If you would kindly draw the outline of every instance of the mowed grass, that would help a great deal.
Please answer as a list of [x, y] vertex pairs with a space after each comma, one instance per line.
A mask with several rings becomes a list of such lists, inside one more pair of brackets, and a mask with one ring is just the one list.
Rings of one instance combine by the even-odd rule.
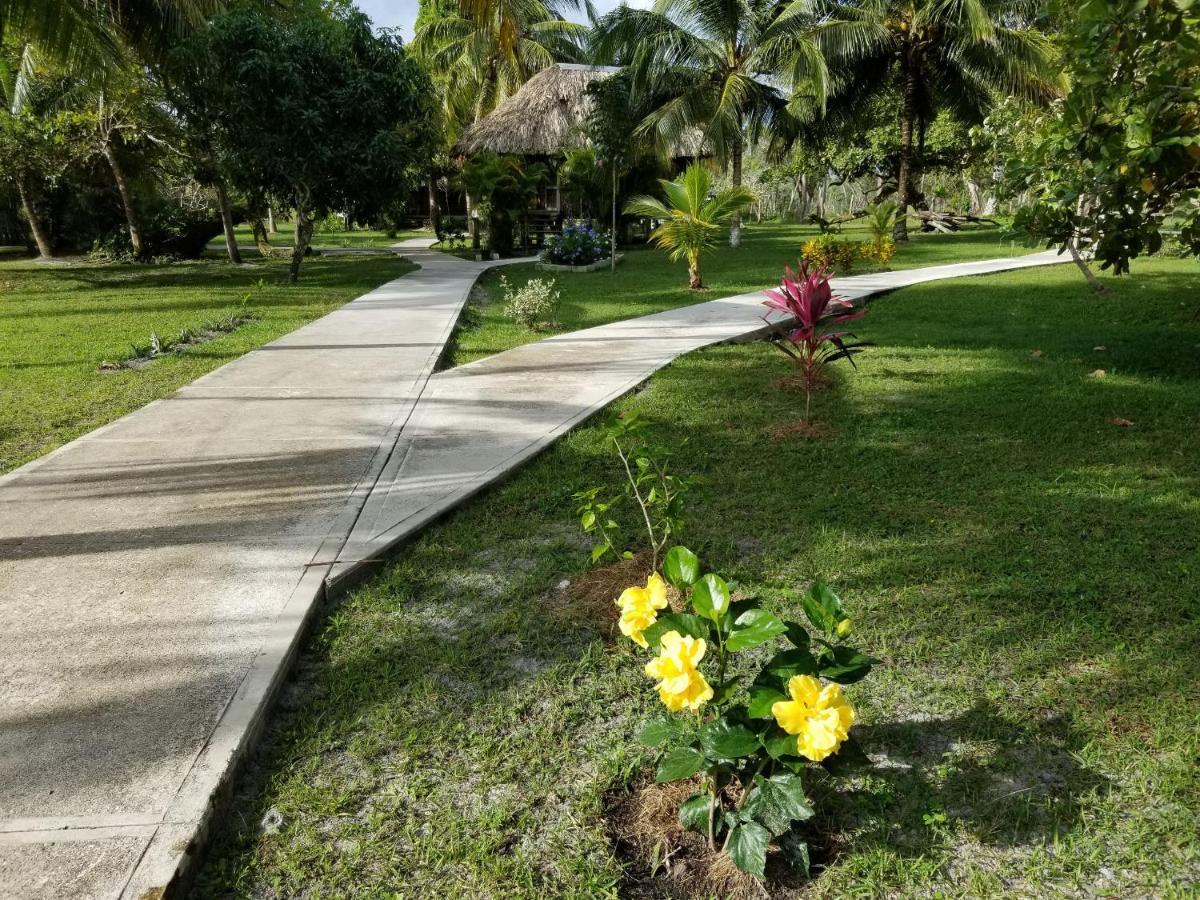
[[[286, 283], [286, 262], [254, 259], [240, 269], [214, 259], [166, 265], [111, 265], [82, 262], [49, 266], [21, 260], [0, 260], [0, 471], [6, 471], [174, 390], [193, 379], [415, 268], [398, 258], [313, 258], [305, 261], [299, 285]], [[117, 362], [130, 355], [130, 344], [148, 345], [151, 332], [172, 339], [184, 328], [195, 328], [241, 307], [243, 300], [255, 318], [228, 334], [158, 359], [141, 370], [99, 371], [103, 361]]]
[[[506, 277], [514, 289], [533, 278], [554, 278], [561, 293], [557, 331], [572, 331], [713, 299], [767, 288], [777, 283], [786, 263], [795, 266], [804, 242], [820, 233], [815, 226], [768, 224], [746, 226], [741, 247], [734, 250], [723, 241], [701, 258], [706, 292], [689, 291], [685, 263], [669, 263], [663, 251], [647, 246], [629, 248], [615, 273], [605, 270], [588, 273], [543, 273], [532, 264], [505, 267], [481, 278], [486, 299], [469, 307], [457, 333], [449, 360], [457, 365], [547, 336], [547, 332], [526, 330], [505, 316], [500, 277]], [[945, 235], [913, 233], [913, 241], [899, 250], [890, 267], [897, 269], [1024, 254], [1031, 250], [1001, 238], [998, 228], [989, 227]], [[869, 238], [864, 225], [856, 222], [836, 237], [858, 241]], [[871, 271], [864, 262], [858, 260], [854, 272]]]
[[[382, 230], [357, 227], [348, 230], [336, 227], [315, 229], [310, 244], [315, 248], [386, 248], [405, 238], [426, 237], [433, 241], [434, 237], [433, 231], [409, 230], [400, 231], [391, 236]], [[294, 222], [277, 220], [277, 233], [268, 236], [271, 243], [278, 247], [290, 247], [294, 241]], [[254, 245], [253, 229], [248, 223], [242, 223], [235, 230], [239, 245]], [[216, 239], [223, 247], [223, 236]]]
[[[1091, 297], [1070, 265], [899, 290], [877, 301], [855, 330], [876, 345], [815, 404], [835, 438], [772, 441], [770, 428], [797, 419], [802, 399], [776, 387], [787, 361], [763, 344], [716, 347], [682, 358], [614, 408], [644, 414], [677, 452], [676, 468], [705, 476], [708, 496], [690, 514], [687, 539], [707, 563], [788, 617], [801, 616], [795, 593], [816, 576], [830, 581], [849, 606], [859, 644], [883, 663], [848, 694], [859, 710], [858, 736], [877, 765], [853, 781], [807, 780], [819, 812], [811, 827], [817, 875], [798, 895], [815, 898], [969, 896], [1186, 897], [1200, 891], [1200, 601], [1200, 325], [1195, 320], [1200, 274], [1195, 261], [1142, 261], [1104, 297]], [[636, 782], [652, 761], [634, 737], [658, 701], [629, 642], [607, 642], [602, 618], [574, 597], [590, 544], [573, 527], [573, 492], [619, 476], [595, 422], [574, 432], [510, 479], [427, 531], [375, 578], [331, 609], [318, 624], [198, 882], [196, 897], [594, 898], [628, 895], [604, 820], [604, 797]]]

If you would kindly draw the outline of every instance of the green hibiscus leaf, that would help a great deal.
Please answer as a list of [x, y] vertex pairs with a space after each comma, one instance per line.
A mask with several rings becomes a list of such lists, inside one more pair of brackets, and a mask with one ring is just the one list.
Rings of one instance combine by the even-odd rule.
[[692, 604], [698, 614], [714, 621], [719, 621], [729, 607], [731, 595], [727, 583], [719, 576], [711, 573], [706, 575], [693, 585]]
[[771, 709], [774, 703], [786, 700], [787, 696], [772, 685], [756, 684], [750, 688], [750, 699], [747, 709], [749, 717], [753, 719], [768, 719], [773, 717]]
[[785, 771], [766, 780], [760, 775], [755, 778], [752, 790], [743, 807], [743, 812], [767, 828], [773, 836], [782, 834], [790, 828], [793, 822], [810, 818], [814, 813], [805, 796], [801, 775]]
[[645, 725], [639, 735], [638, 739], [641, 744], [648, 747], [661, 747], [679, 734], [680, 729], [674, 722], [664, 719], [659, 719], [650, 722]]
[[680, 824], [684, 829], [693, 831], [703, 834], [707, 834], [709, 821], [710, 805], [710, 798], [708, 794], [698, 792], [682, 804], [679, 810], [678, 817]]
[[683, 747], [672, 751], [665, 755], [659, 765], [655, 779], [657, 783], [664, 783], [689, 778], [701, 770], [705, 764], [705, 755], [693, 747]]
[[787, 638], [795, 647], [802, 649], [808, 649], [810, 642], [810, 637], [806, 629], [800, 623], [788, 621], [785, 622]]
[[768, 662], [763, 671], [768, 675], [777, 679], [784, 685], [793, 676], [802, 674], [816, 675], [820, 667], [816, 660], [808, 650], [798, 648], [779, 652]]
[[756, 647], [787, 631], [787, 626], [777, 617], [764, 609], [749, 609], [738, 616], [734, 623], [729, 637], [725, 645], [727, 650], [735, 652]]
[[741, 724], [732, 723], [725, 719], [719, 719], [704, 726], [700, 732], [700, 742], [706, 756], [711, 759], [737, 759], [758, 751], [760, 745], [758, 736], [755, 732]]
[[652, 652], [658, 653], [661, 636], [671, 631], [677, 631], [683, 636], [689, 636], [700, 639], [709, 639], [711, 632], [711, 627], [707, 620], [695, 615], [672, 613], [658, 618], [656, 622], [643, 631], [643, 636]]
[[848, 775], [867, 767], [871, 766], [871, 760], [854, 736], [850, 736], [842, 744], [836, 753], [823, 760], [821, 764], [827, 771], [836, 776]]
[[667, 581], [678, 588], [683, 589], [694, 584], [699, 576], [699, 558], [687, 548], [680, 546], [675, 546], [668, 551], [664, 559], [663, 572]]
[[728, 848], [729, 856], [738, 868], [760, 879], [764, 877], [767, 850], [771, 835], [767, 829], [754, 822], [745, 822], [734, 827], [730, 834]]
[[830, 587], [822, 582], [815, 582], [802, 598], [802, 605], [809, 620], [820, 632], [832, 633], [839, 621], [845, 617], [841, 600]]
[[775, 724], [761, 739], [763, 745], [771, 757], [777, 760], [786, 757], [798, 755], [798, 742], [796, 736], [790, 735]]
[[833, 663], [827, 663], [820, 668], [819, 673], [823, 677], [841, 684], [849, 684], [857, 682], [866, 676], [877, 661], [847, 646], [836, 646], [832, 650]]
[[810, 873], [810, 856], [807, 842], [793, 829], [780, 836], [777, 842], [784, 857], [791, 866], [807, 878]]

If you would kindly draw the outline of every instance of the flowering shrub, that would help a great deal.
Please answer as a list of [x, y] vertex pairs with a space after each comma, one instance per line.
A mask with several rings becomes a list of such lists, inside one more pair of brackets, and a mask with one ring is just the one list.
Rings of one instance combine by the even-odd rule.
[[614, 418], [606, 425], [606, 442], [621, 463], [625, 477], [624, 492], [614, 494], [602, 485], [575, 493], [581, 526], [586, 533], [598, 535], [600, 542], [592, 550], [592, 561], [596, 562], [608, 555], [631, 558], [634, 554], [623, 546], [621, 525], [612, 517], [621, 507], [635, 506], [640, 529], [644, 526], [652, 553], [652, 568], [657, 569], [659, 556], [668, 543], [677, 539], [683, 524], [684, 501], [688, 493], [700, 483], [698, 477], [674, 474], [669, 468], [671, 452], [666, 448], [647, 442], [645, 434], [648, 425], [636, 412]]
[[801, 253], [802, 261], [817, 269], [832, 273], [848, 274], [852, 269], [855, 260], [861, 253], [861, 243], [842, 239], [826, 234], [808, 241], [803, 245]]
[[500, 277], [505, 305], [505, 315], [527, 328], [533, 328], [537, 323], [552, 320], [560, 297], [560, 292], [556, 290], [556, 283], [554, 279], [531, 279], [515, 291], [505, 275]]
[[884, 237], [872, 242], [864, 242], [859, 245], [859, 253], [862, 259], [875, 262], [882, 266], [886, 267], [896, 252], [896, 245], [893, 239], [889, 237]]
[[855, 310], [848, 300], [833, 296], [827, 272], [818, 267], [810, 270], [807, 261], [801, 261], [798, 275], [787, 266], [779, 290], [767, 290], [764, 305], [788, 317], [776, 323], [767, 336], [770, 341], [792, 359], [803, 384], [806, 395], [805, 420], [810, 417], [812, 392], [822, 377], [824, 365], [844, 357], [854, 366], [853, 357], [866, 343], [847, 344], [844, 339], [855, 335], [847, 331], [830, 331], [827, 327], [865, 316], [865, 310]]
[[611, 250], [609, 237], [605, 232], [596, 230], [588, 225], [572, 225], [566, 227], [558, 234], [551, 235], [542, 254], [543, 261], [560, 265], [585, 266], [609, 257]]
[[[675, 546], [663, 558], [663, 574], [651, 573], [645, 586], [627, 588], [616, 602], [621, 611], [621, 631], [632, 640], [655, 655], [644, 667], [669, 715], [647, 723], [638, 740], [658, 750], [657, 783], [702, 778], [703, 789], [681, 804], [679, 824], [706, 836], [711, 850], [722, 849], [741, 870], [762, 878], [769, 845], [773, 839], [791, 864], [807, 873], [809, 850], [799, 824], [814, 815], [804, 790], [802, 774], [809, 761], [831, 766], [839, 751], [850, 747], [862, 759], [849, 734], [857, 716], [840, 687], [866, 677], [875, 661], [843, 642], [853, 629], [836, 594], [825, 584], [815, 583], [801, 598], [809, 626], [782, 620], [752, 599], [736, 600], [720, 575], [702, 573], [698, 557], [685, 547]], [[790, 645], [771, 656], [743, 689], [750, 672], [737, 671], [735, 656], [784, 637]], [[679, 590], [689, 612], [667, 611], [667, 581]]]

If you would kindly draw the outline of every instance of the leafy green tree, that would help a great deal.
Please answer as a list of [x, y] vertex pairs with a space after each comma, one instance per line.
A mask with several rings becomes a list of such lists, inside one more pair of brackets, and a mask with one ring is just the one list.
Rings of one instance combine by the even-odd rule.
[[429, 71], [437, 73], [448, 131], [451, 139], [465, 126], [479, 120], [538, 71], [558, 61], [577, 61], [581, 56], [580, 45], [586, 34], [586, 27], [566, 20], [564, 10], [578, 8], [578, 0], [461, 0], [455, 13], [443, 14], [441, 2], [417, 29], [412, 47]]
[[[635, 92], [653, 98], [652, 109], [639, 125], [640, 133], [653, 137], [665, 155], [696, 136], [730, 166], [734, 188], [742, 186], [743, 158], [748, 137], [752, 140], [787, 112], [789, 104], [796, 110], [825, 94], [826, 70], [811, 33], [812, 19], [798, 9], [781, 16], [777, 0], [742, 0], [719, 4], [706, 0], [657, 0], [652, 11], [620, 6], [599, 22], [593, 50], [597, 58], [616, 59], [630, 67]], [[740, 213], [734, 215], [729, 241], [736, 246], [740, 236]]]
[[607, 172], [605, 188], [599, 195], [609, 193], [611, 202], [610, 271], [615, 271], [616, 257], [618, 194], [619, 180], [637, 158], [638, 152], [636, 133], [638, 117], [628, 74], [622, 73], [594, 81], [587, 90], [592, 100], [584, 130], [592, 146], [595, 159]]
[[218, 135], [222, 169], [248, 196], [266, 196], [293, 209], [296, 224], [290, 278], [297, 281], [316, 218], [337, 210], [366, 222], [423, 181], [435, 134], [432, 88], [428, 77], [406, 53], [400, 37], [390, 30], [374, 35], [367, 17], [353, 11], [341, 16], [302, 15], [284, 21], [252, 8], [241, 8], [215, 19], [211, 26], [212, 53], [220, 72], [225, 73], [218, 105], [221, 110]]
[[466, 191], [474, 200], [476, 208], [488, 223], [488, 250], [495, 255], [511, 251], [514, 220], [526, 210], [541, 184], [545, 183], [548, 173], [546, 167], [539, 163], [527, 164], [517, 157], [484, 152], [467, 161], [461, 173], [461, 181]]
[[896, 92], [899, 110], [898, 123], [897, 200], [901, 210], [893, 236], [899, 241], [908, 240], [905, 213], [912, 199], [916, 170], [914, 149], [921, 123], [933, 122], [940, 110], [949, 109], [966, 122], [978, 121], [999, 98], [1011, 95], [1044, 102], [1058, 94], [1060, 81], [1050, 40], [1032, 24], [1035, 9], [1029, 0], [872, 0], [794, 0], [786, 15], [799, 8], [820, 20], [814, 36], [829, 69], [830, 106], [835, 112], [856, 109], [880, 92]]
[[1071, 19], [1064, 39], [1071, 89], [1066, 98], [1030, 130], [1034, 137], [1023, 153], [1009, 161], [1005, 182], [1011, 194], [1031, 201], [1016, 214], [1014, 228], [1069, 253], [1094, 290], [1104, 290], [1087, 265], [1088, 253], [1116, 274], [1128, 273], [1131, 258], [1161, 249], [1163, 225], [1173, 219], [1187, 253], [1200, 255], [1200, 37], [1195, 9], [1188, 0], [1090, 0], [1065, 14]]
[[659, 224], [651, 234], [651, 240], [668, 251], [672, 260], [687, 259], [689, 286], [692, 290], [702, 290], [701, 253], [714, 245], [715, 238], [723, 226], [731, 223], [745, 209], [755, 201], [754, 193], [740, 185], [710, 196], [710, 175], [704, 164], [695, 161], [677, 181], [659, 180], [668, 203], [649, 196], [631, 198], [625, 209], [627, 213], [659, 220]]
[[56, 118], [29, 104], [18, 111], [0, 110], [0, 182], [12, 187], [15, 191], [41, 257], [48, 258], [55, 254], [55, 241], [50, 220], [45, 208], [45, 192], [62, 174], [71, 159], [70, 149]]

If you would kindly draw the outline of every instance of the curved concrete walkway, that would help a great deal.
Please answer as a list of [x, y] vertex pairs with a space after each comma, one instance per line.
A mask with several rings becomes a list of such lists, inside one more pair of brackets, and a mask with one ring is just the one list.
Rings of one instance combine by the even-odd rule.
[[[742, 295], [552, 338], [429, 377], [481, 265], [410, 247], [404, 249], [423, 267], [123, 418], [0, 479], [0, 801], [0, 898], [157, 897], [193, 859], [203, 841], [214, 795], [251, 741], [312, 610], [326, 590], [370, 569], [389, 548], [505, 473], [681, 353], [761, 329], [761, 294]], [[922, 281], [1060, 262], [1056, 255], [1041, 255], [838, 280], [838, 291], [853, 298]]]

